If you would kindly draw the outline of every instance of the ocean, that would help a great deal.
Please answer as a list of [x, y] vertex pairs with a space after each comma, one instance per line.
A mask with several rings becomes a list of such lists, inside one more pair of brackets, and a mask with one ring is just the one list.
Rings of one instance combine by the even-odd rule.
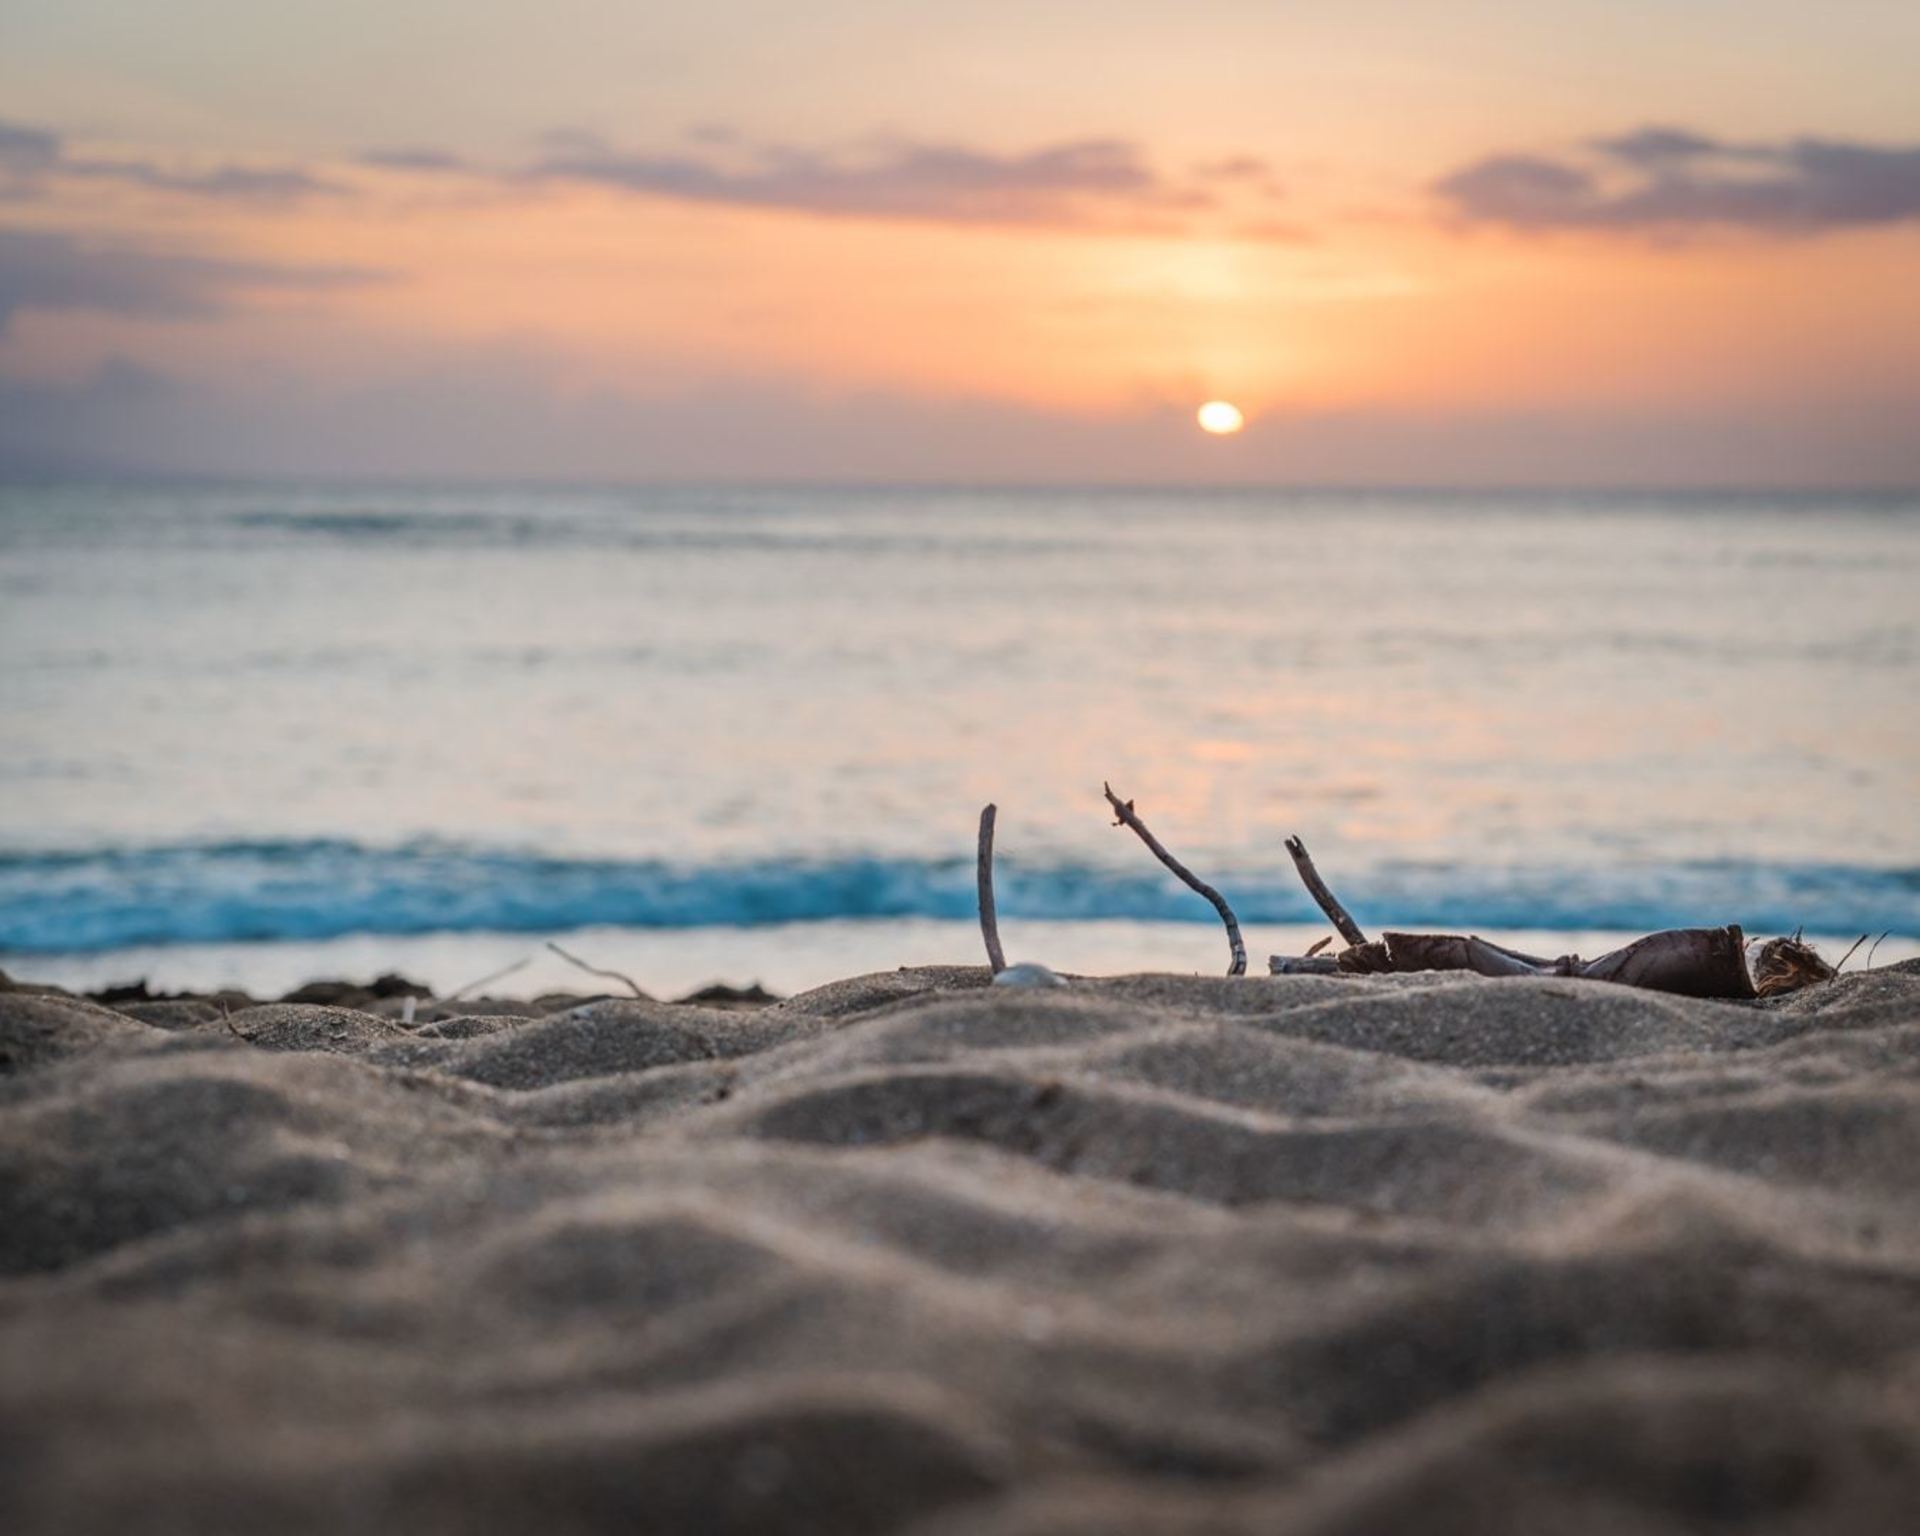
[[1216, 919], [1105, 812], [1102, 781], [1133, 800], [1158, 835], [1234, 902], [1256, 958], [1325, 933], [1281, 845], [1296, 832], [1363, 924], [1477, 931], [1585, 953], [1638, 931], [1727, 921], [1841, 941], [1889, 930], [1880, 961], [1920, 949], [1920, 497], [1411, 491], [23, 484], [0, 487], [0, 968], [41, 980], [280, 988], [311, 976], [403, 970], [445, 990], [531, 956], [508, 991], [587, 983], [541, 946], [552, 938], [663, 993], [722, 977], [790, 990], [857, 969], [976, 959], [972, 849], [980, 805], [999, 803], [999, 895], [1009, 951], [1066, 969], [1225, 969]]

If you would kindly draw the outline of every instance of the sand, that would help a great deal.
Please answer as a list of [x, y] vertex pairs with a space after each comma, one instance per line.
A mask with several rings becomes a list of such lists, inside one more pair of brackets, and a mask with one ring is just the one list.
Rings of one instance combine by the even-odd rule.
[[1911, 1530], [1920, 1496], [1920, 961], [1756, 1006], [1690, 1001], [1584, 981], [1125, 977], [1042, 991], [987, 987], [980, 969], [903, 970], [733, 1012], [646, 1000], [423, 1008], [410, 1028], [388, 1006], [129, 1000], [120, 1006], [0, 991], [0, 1528], [8, 1532], [861, 1532], [962, 1533], [1853, 1531]]

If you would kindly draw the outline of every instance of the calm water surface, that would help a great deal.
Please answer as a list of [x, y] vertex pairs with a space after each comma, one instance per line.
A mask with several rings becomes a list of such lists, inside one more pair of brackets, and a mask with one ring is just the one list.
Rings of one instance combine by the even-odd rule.
[[1920, 500], [1413, 493], [151, 487], [68, 486], [0, 489], [0, 963], [32, 972], [203, 945], [607, 929], [690, 935], [799, 922], [960, 923], [970, 914], [973, 817], [998, 800], [1008, 915], [1141, 924], [1212, 920], [1102, 814], [1101, 780], [1134, 797], [1163, 839], [1218, 878], [1251, 924], [1309, 920], [1280, 843], [1298, 830], [1354, 905], [1376, 920], [1570, 932], [1706, 921], [1920, 936]]

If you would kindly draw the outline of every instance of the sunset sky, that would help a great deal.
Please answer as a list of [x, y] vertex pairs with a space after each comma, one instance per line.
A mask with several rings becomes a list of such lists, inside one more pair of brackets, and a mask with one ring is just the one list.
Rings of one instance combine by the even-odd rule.
[[[1920, 478], [1920, 9], [1912, 0], [1549, 0], [1522, 6], [1431, 0], [1205, 4], [716, 0], [686, 8], [595, 0], [274, 0], [6, 0], [0, 8], [0, 469], [641, 478], [1909, 485]], [[1248, 429], [1228, 438], [1197, 432], [1194, 407], [1216, 397], [1241, 406]]]

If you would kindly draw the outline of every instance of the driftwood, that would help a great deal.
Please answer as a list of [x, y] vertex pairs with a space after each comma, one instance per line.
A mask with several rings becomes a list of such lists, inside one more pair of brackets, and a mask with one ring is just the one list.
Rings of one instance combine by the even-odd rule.
[[[1286, 839], [1285, 845], [1307, 890], [1341, 936], [1351, 946], [1365, 945], [1368, 941], [1365, 933], [1322, 880], [1302, 840], [1297, 835]], [[1310, 951], [1306, 958], [1311, 958], [1319, 946]]]
[[1721, 928], [1667, 930], [1649, 935], [1590, 961], [1573, 954], [1552, 958], [1529, 955], [1472, 936], [1387, 933], [1379, 941], [1350, 948], [1336, 958], [1339, 971], [1350, 974], [1452, 970], [1470, 971], [1485, 976], [1546, 976], [1579, 977], [1704, 998], [1750, 999], [1758, 995], [1746, 967], [1744, 934], [1736, 924]]
[[977, 888], [979, 919], [991, 973], [997, 976], [1007, 968], [998, 932], [992, 873], [993, 844], [997, 806], [990, 802], [980, 812], [977, 848]]
[[[1372, 941], [1320, 875], [1302, 840], [1294, 835], [1284, 843], [1309, 894], [1348, 945], [1337, 954], [1322, 954], [1332, 940], [1320, 939], [1302, 955], [1269, 957], [1271, 974], [1332, 976], [1460, 970], [1490, 977], [1563, 977], [1595, 980], [1701, 998], [1754, 1000], [1834, 979], [1866, 936], [1836, 966], [1828, 962], [1798, 934], [1770, 940], [1757, 948], [1750, 972], [1745, 935], [1740, 927], [1663, 929], [1589, 961], [1573, 953], [1556, 957], [1533, 956], [1471, 935], [1387, 933]], [[1105, 783], [1103, 792], [1119, 826], [1129, 827], [1166, 868], [1214, 907], [1226, 930], [1231, 956], [1228, 976], [1245, 975], [1246, 951], [1237, 919], [1224, 897], [1170, 853], [1140, 819], [1131, 800], [1123, 800]], [[996, 806], [988, 803], [980, 813], [977, 872], [980, 924], [992, 972], [997, 976], [1006, 968], [999, 940], [992, 879], [992, 859]]]
[[1228, 976], [1245, 975], [1246, 951], [1237, 920], [1225, 899], [1217, 890], [1197, 877], [1162, 845], [1135, 813], [1132, 800], [1122, 802], [1108, 784], [1103, 784], [1104, 794], [1116, 817], [1115, 826], [1126, 826], [1132, 829], [1158, 860], [1190, 888], [1210, 902], [1218, 913], [1226, 930], [1231, 956]]
[[1559, 976], [1598, 980], [1695, 997], [1744, 1000], [1773, 995], [1832, 978], [1839, 972], [1796, 936], [1771, 940], [1759, 949], [1752, 974], [1748, 969], [1745, 937], [1740, 927], [1674, 929], [1653, 933], [1590, 961], [1573, 954], [1552, 958], [1530, 955], [1469, 935], [1387, 933], [1369, 943], [1319, 875], [1298, 837], [1286, 841], [1302, 879], [1315, 901], [1350, 941], [1349, 948], [1332, 957], [1318, 957], [1319, 944], [1304, 957], [1271, 956], [1271, 974], [1371, 974], [1458, 970], [1489, 976]]
[[1279, 975], [1309, 974], [1316, 975], [1336, 975], [1342, 973], [1338, 957], [1331, 955], [1310, 954], [1303, 956], [1272, 955], [1269, 959], [1270, 974]]

